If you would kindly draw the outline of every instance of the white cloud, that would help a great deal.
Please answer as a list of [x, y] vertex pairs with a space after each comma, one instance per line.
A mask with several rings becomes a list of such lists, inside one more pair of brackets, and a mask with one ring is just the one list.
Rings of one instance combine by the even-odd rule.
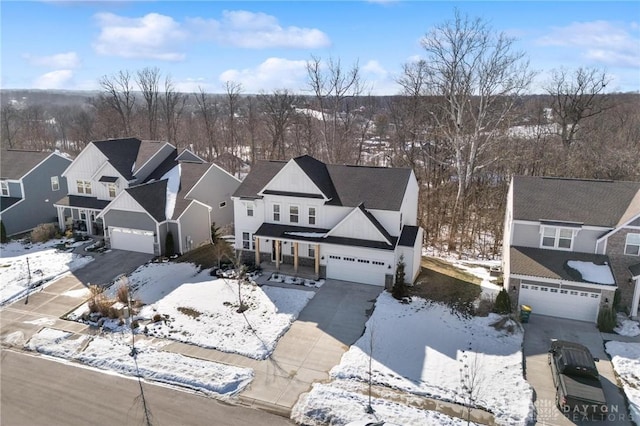
[[187, 78], [181, 81], [177, 81], [174, 83], [177, 91], [184, 93], [199, 93], [201, 88], [206, 92], [211, 91], [212, 87], [211, 83], [207, 82], [205, 78]]
[[59, 69], [63, 68], [66, 69], [77, 68], [80, 64], [80, 59], [76, 52], [67, 52], [65, 53], [61, 53], [48, 56], [36, 56], [29, 54], [24, 54], [23, 57], [32, 65]]
[[47, 73], [42, 75], [35, 80], [32, 87], [38, 89], [63, 89], [68, 88], [70, 82], [73, 77], [73, 71], [66, 69], [64, 70], [58, 70]]
[[281, 58], [272, 57], [267, 59], [255, 68], [248, 68], [240, 70], [232, 69], [227, 70], [222, 73], [219, 78], [220, 82], [232, 81], [241, 84], [245, 93], [257, 93], [263, 91], [267, 92], [279, 89], [289, 89], [295, 92], [300, 92], [306, 85], [306, 60], [289, 60]]
[[[602, 63], [608, 65], [626, 67], [640, 67], [640, 39], [637, 34], [633, 34], [626, 29], [627, 25], [600, 20], [589, 22], [574, 22], [564, 27], [553, 27], [550, 33], [538, 40], [539, 44], [544, 45], [568, 47], [577, 49], [582, 56], [595, 62]], [[627, 28], [634, 29], [634, 25], [630, 24]]]
[[155, 13], [150, 13], [140, 18], [121, 17], [112, 13], [99, 13], [94, 16], [101, 28], [100, 34], [93, 46], [97, 53], [108, 56], [118, 56], [128, 58], [142, 58], [169, 61], [179, 61], [185, 59], [185, 54], [179, 50], [179, 46], [187, 37], [187, 33], [182, 29], [180, 24], [171, 17]]
[[386, 77], [388, 73], [380, 64], [377, 60], [370, 60], [362, 67], [362, 71], [366, 74], [371, 74], [377, 77], [382, 77], [382, 78]]
[[258, 49], [267, 48], [317, 48], [326, 47], [331, 44], [328, 36], [319, 29], [311, 28], [302, 28], [294, 26], [282, 27], [275, 16], [265, 14], [239, 10], [240, 11], [224, 11], [221, 20], [197, 18], [189, 19], [188, 23], [192, 32], [200, 38], [213, 40], [221, 45], [237, 47]]

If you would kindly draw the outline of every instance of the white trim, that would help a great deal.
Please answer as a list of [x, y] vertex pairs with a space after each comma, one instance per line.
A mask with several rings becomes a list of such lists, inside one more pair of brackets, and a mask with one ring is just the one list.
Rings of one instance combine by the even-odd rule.
[[[288, 204], [289, 209], [288, 216], [288, 223], [295, 224], [300, 224], [300, 214], [301, 208], [299, 204]], [[291, 218], [293, 214], [292, 212], [292, 208], [296, 208], [297, 210], [297, 221], [292, 221]]]
[[243, 181], [241, 181], [222, 168], [216, 164], [215, 163], [211, 163], [210, 167], [204, 172], [196, 182], [189, 190], [185, 195], [184, 198], [189, 198], [191, 193], [199, 184], [211, 170], [214, 167], [221, 171], [228, 176], [234, 179], [237, 183], [241, 183]]
[[375, 230], [380, 237], [390, 245], [392, 245], [391, 241], [387, 239], [385, 235], [381, 233], [378, 229], [360, 209], [360, 207], [355, 207], [352, 211], [347, 214], [342, 220], [326, 233], [325, 237], [331, 236], [335, 229], [339, 227], [353, 215], [357, 213], [354, 212], [359, 212]]
[[[636, 256], [636, 257], [640, 256], [640, 237], [640, 233], [629, 232], [626, 236], [625, 239], [625, 245], [622, 254], [626, 256]], [[638, 253], [636, 254], [631, 254], [627, 253], [627, 246], [630, 246], [628, 245], [634, 246], [638, 246]], [[629, 244], [629, 236], [632, 236], [630, 235], [637, 236], [639, 240], [637, 244]]]
[[65, 160], [69, 161], [69, 165], [73, 162], [69, 159], [61, 155], [57, 152], [53, 151], [55, 152], [52, 152], [46, 157], [31, 169], [24, 174], [22, 176], [19, 180], [22, 181], [25, 177], [31, 173], [45, 162], [54, 155], [55, 155]]
[[[134, 162], [134, 168], [131, 172], [133, 177], [132, 181], [138, 179], [136, 173], [142, 169], [155, 157], [166, 147], [164, 146], [169, 146], [173, 148], [172, 149], [177, 151], [177, 148], [168, 142], [161, 142], [162, 146], [154, 152], [154, 154], [150, 157], [139, 167], [135, 164], [135, 160], [136, 160], [140, 150], [139, 148], [136, 154], [136, 158], [133, 158]], [[145, 141], [140, 140], [142, 146]], [[156, 142], [154, 141], [146, 141], [148, 142]]]
[[640, 212], [632, 217], [624, 223], [619, 225], [612, 229], [601, 237], [596, 240], [598, 242], [602, 240], [603, 239], [607, 239], [612, 235], [620, 230], [624, 228], [637, 229], [635, 228], [640, 229], [640, 227], [630, 226], [628, 226], [628, 224], [640, 218]]
[[[9, 197], [11, 197], [9, 189], [9, 185], [7, 181], [3, 180], [1, 181], [0, 182], [0, 196]], [[6, 194], [4, 193], [5, 191], [6, 188]]]
[[[264, 196], [264, 192], [267, 187], [281, 174], [289, 167], [295, 167], [299, 170], [308, 178], [318, 191], [322, 195], [325, 202], [330, 200], [324, 192], [320, 189], [306, 172], [296, 163], [294, 157], [286, 163], [284, 167], [283, 167], [271, 178], [267, 184], [263, 186], [261, 190], [257, 192], [257, 195]], [[291, 166], [292, 162], [295, 165]]]
[[[540, 224], [540, 232], [539, 248], [544, 249], [550, 250], [569, 251], [573, 251], [574, 241], [579, 229], [568, 227], [564, 227], [556, 225], [550, 225]], [[562, 231], [571, 231], [571, 241], [569, 247], [560, 247], [559, 243], [561, 239], [566, 240], [567, 238], [562, 238], [561, 235]], [[554, 242], [553, 246], [544, 245], [543, 243], [545, 238], [553, 238], [549, 236], [545, 236], [545, 231], [546, 229], [554, 230], [554, 237], [553, 235]]]
[[[572, 222], [560, 221], [549, 220], [537, 221], [518, 219], [512, 219], [512, 224], [530, 225], [545, 226], [549, 226], [562, 227], [562, 223], [572, 224]], [[585, 225], [570, 227], [572, 226], [566, 226], [566, 228], [573, 228], [594, 231], [604, 231], [611, 230], [611, 227], [599, 226]], [[557, 222], [557, 224], [546, 224], [543, 222]]]
[[640, 315], [640, 276], [635, 276], [635, 286], [632, 298], [631, 313], [632, 318], [637, 319]]
[[[203, 206], [208, 209], [209, 214], [212, 210], [212, 207], [204, 203], [197, 200], [191, 200], [191, 201], [179, 216], [175, 219], [172, 219], [178, 222], [179, 222], [185, 213], [194, 203], [199, 204]], [[210, 213], [209, 216], [210, 218]]]
[[188, 160], [181, 160], [180, 157], [186, 152], [190, 153], [192, 155], [202, 162], [203, 163], [207, 163], [207, 161], [202, 158], [191, 150], [187, 148], [184, 148], [183, 151], [178, 154], [176, 158], [176, 161], [180, 161], [191, 162]]
[[532, 280], [540, 282], [551, 283], [562, 285], [569, 285], [578, 286], [586, 288], [598, 289], [603, 290], [615, 290], [619, 287], [616, 285], [610, 285], [589, 283], [581, 282], [577, 282], [569, 280], [556, 279], [543, 277], [532, 276], [520, 274], [511, 274], [510, 278], [513, 278], [523, 280]]
[[[278, 223], [283, 223], [282, 218], [282, 203], [277, 203], [273, 202], [275, 203], [271, 203], [271, 222], [273, 223], [277, 222]], [[277, 221], [275, 218], [275, 213], [274, 206], [278, 206], [279, 207], [278, 212], [279, 217]]]

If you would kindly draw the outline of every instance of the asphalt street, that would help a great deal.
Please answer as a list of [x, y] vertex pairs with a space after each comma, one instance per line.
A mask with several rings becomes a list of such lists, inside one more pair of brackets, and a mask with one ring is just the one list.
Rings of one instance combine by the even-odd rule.
[[[39, 356], [3, 349], [1, 357], [0, 382], [0, 423], [4, 426], [28, 426], [145, 425], [139, 385], [137, 380], [58, 362]], [[151, 424], [155, 426], [196, 425], [234, 426], [256, 425], [273, 426], [293, 425], [288, 419], [255, 409], [230, 405], [201, 395], [143, 382], [144, 395], [151, 417]]]

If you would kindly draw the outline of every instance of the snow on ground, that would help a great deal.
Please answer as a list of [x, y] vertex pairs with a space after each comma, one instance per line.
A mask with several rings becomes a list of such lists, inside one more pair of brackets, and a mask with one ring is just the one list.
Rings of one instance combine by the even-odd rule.
[[640, 335], [640, 324], [636, 321], [627, 318], [626, 315], [618, 313], [617, 320], [617, 327], [615, 327], [613, 331], [620, 335], [624, 336], [633, 337]]
[[631, 416], [637, 422], [640, 417], [640, 343], [629, 343], [610, 341], [605, 344], [607, 353], [611, 356], [612, 363], [615, 371], [622, 383], [625, 394], [629, 403], [629, 408]]
[[136, 343], [137, 353], [134, 359], [131, 355], [131, 346], [127, 338], [122, 335], [114, 335], [109, 338], [98, 336], [74, 336], [70, 333], [48, 328], [44, 328], [30, 339], [27, 345], [28, 349], [54, 357], [73, 360], [89, 366], [130, 376], [135, 376], [139, 374], [142, 378], [196, 390], [213, 395], [226, 397], [235, 395], [243, 390], [251, 381], [254, 375], [253, 370], [196, 359], [173, 353], [159, 351], [152, 346], [140, 342]]
[[[163, 320], [145, 325], [149, 336], [165, 338], [232, 353], [236, 353], [257, 359], [266, 359], [275, 348], [278, 339], [287, 331], [302, 309], [315, 294], [311, 291], [246, 284], [239, 286], [237, 280], [216, 278], [209, 275], [208, 271], [199, 272], [193, 264], [181, 263], [152, 263], [140, 267], [127, 278], [134, 292], [132, 297], [146, 303], [137, 316], [139, 320], [148, 321], [159, 315]], [[239, 314], [239, 287], [242, 301], [247, 309]], [[86, 305], [72, 315], [78, 318]]]
[[454, 266], [475, 276], [481, 280], [481, 284], [482, 292], [481, 297], [495, 298], [500, 290], [504, 287], [500, 285], [496, 284], [497, 278], [490, 275], [490, 269], [500, 267], [501, 261], [497, 260], [487, 261], [477, 261], [469, 262], [461, 260], [451, 260], [451, 262]]
[[366, 419], [370, 422], [382, 421], [405, 426], [414, 425], [418, 426], [435, 425], [439, 426], [468, 425], [465, 420], [454, 418], [436, 411], [424, 410], [393, 402], [386, 399], [372, 397], [371, 406], [374, 410], [374, 414], [366, 414], [365, 409], [369, 403], [368, 396], [361, 393], [355, 392], [330, 384], [315, 383], [310, 393], [303, 394], [293, 409], [291, 418], [297, 423], [311, 426], [336, 425], [343, 425], [353, 421]]
[[[72, 253], [57, 250], [54, 246], [65, 243], [65, 240], [52, 240], [46, 243], [26, 244], [21, 241], [13, 241], [6, 244], [0, 245], [0, 306], [25, 296], [39, 287], [38, 286], [63, 274], [83, 267], [94, 258], [89, 256], [82, 256]], [[29, 271], [32, 276], [29, 280]], [[81, 242], [74, 245], [87, 243]]]
[[[512, 323], [513, 332], [499, 331], [489, 325], [500, 319], [499, 316], [464, 318], [442, 305], [416, 298], [409, 304], [401, 304], [385, 292], [378, 297], [373, 315], [369, 320], [364, 334], [343, 356], [340, 364], [331, 370], [331, 377], [335, 380], [352, 380], [363, 382], [368, 381], [369, 349], [373, 338], [372, 377], [374, 383], [412, 394], [461, 403], [465, 400], [461, 375], [463, 369], [476, 371], [479, 380], [476, 405], [493, 413], [499, 424], [526, 424], [533, 416], [532, 389], [522, 376], [522, 347], [523, 333], [516, 323]], [[326, 413], [325, 389], [314, 387], [304, 402], [306, 409], [296, 408], [297, 412], [303, 411], [312, 418], [316, 411], [319, 416], [333, 415], [346, 417], [346, 413]], [[398, 422], [393, 418], [386, 418], [391, 422]], [[401, 355], [397, 348], [402, 348]]]

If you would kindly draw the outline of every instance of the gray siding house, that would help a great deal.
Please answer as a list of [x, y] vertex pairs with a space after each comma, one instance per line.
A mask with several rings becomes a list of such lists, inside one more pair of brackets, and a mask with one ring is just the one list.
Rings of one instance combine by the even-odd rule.
[[503, 264], [506, 287], [516, 303], [530, 305], [535, 313], [566, 318], [595, 322], [601, 306], [612, 306], [616, 289], [620, 296], [620, 308], [637, 318], [640, 295], [640, 182], [633, 182], [516, 176], [512, 179], [508, 193], [503, 242]]
[[56, 209], [53, 204], [63, 195], [67, 193], [67, 182], [63, 175], [64, 170], [71, 164], [71, 160], [56, 152], [48, 152], [8, 149], [0, 152], [1, 159], [0, 180], [0, 216], [8, 236], [19, 234], [29, 231], [39, 224], [56, 222]]

